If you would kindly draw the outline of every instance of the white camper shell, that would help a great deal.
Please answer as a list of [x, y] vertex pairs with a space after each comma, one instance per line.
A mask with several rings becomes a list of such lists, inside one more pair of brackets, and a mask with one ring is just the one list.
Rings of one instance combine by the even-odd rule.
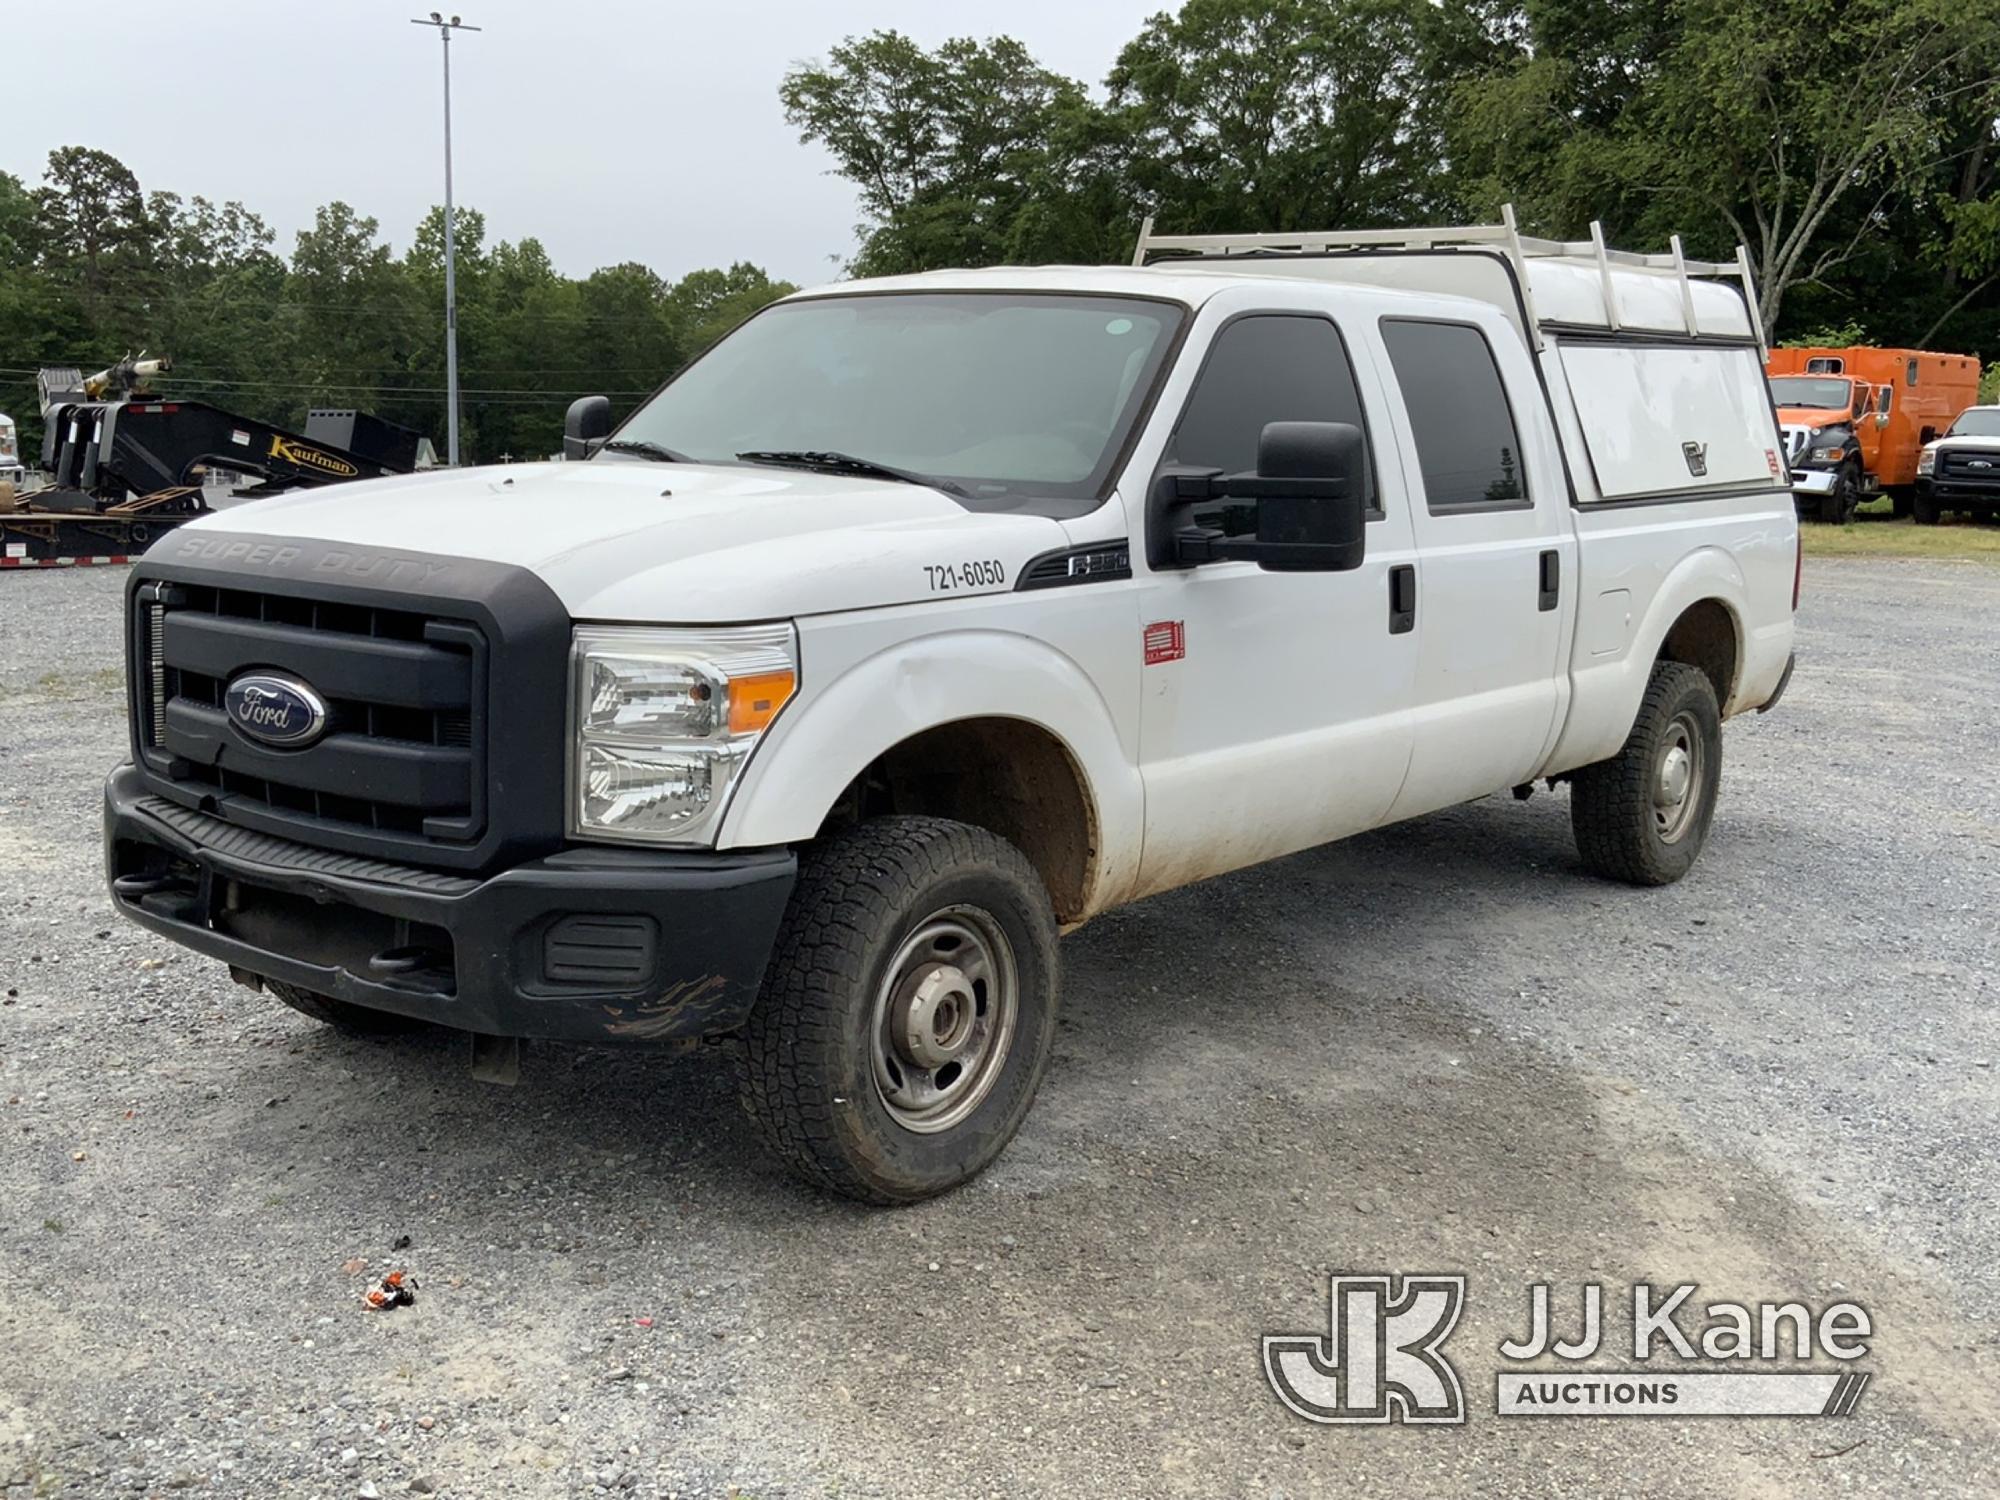
[[1791, 671], [1799, 544], [1745, 268], [1525, 239], [1503, 225], [1390, 234], [1142, 238], [1135, 266], [973, 269], [817, 287], [758, 312], [613, 429], [602, 397], [572, 407], [562, 462], [415, 474], [264, 501], [186, 525], [140, 561], [131, 591], [131, 757], [107, 787], [107, 859], [119, 909], [316, 1019], [348, 1027], [411, 1017], [472, 1031], [492, 1073], [519, 1037], [641, 1045], [723, 1036], [743, 1058], [750, 1110], [779, 1156], [813, 1183], [872, 1202], [910, 1201], [960, 1183], [999, 1153], [1029, 1107], [1055, 1034], [1061, 932], [1137, 898], [1494, 793], [1565, 784], [1581, 863], [1597, 876], [1659, 885], [1691, 869], [1717, 809], [1724, 719], [1776, 704]]

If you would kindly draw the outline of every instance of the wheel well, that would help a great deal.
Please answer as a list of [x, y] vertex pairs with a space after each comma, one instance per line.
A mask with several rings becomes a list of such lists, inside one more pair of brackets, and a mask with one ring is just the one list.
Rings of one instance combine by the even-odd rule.
[[987, 829], [1017, 846], [1041, 876], [1060, 922], [1080, 918], [1094, 877], [1098, 843], [1095, 807], [1079, 765], [1066, 746], [1050, 732], [1024, 720], [980, 717], [938, 726], [908, 738], [882, 754], [851, 782], [823, 823], [821, 833], [871, 817], [900, 813], [945, 817]]
[[1719, 708], [1726, 711], [1736, 678], [1739, 653], [1736, 624], [1733, 615], [1721, 601], [1712, 598], [1700, 601], [1686, 609], [1669, 630], [1657, 658], [1695, 666], [1708, 676], [1714, 688]]

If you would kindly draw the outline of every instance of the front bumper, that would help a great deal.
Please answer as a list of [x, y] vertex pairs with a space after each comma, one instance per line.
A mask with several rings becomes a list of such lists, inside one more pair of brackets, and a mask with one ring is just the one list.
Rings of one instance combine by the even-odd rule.
[[1918, 493], [1946, 507], [2000, 507], [2000, 477], [1993, 480], [1967, 480], [1962, 477], [1939, 479], [1934, 474], [1918, 477], [1916, 484]]
[[281, 981], [352, 1003], [493, 1036], [640, 1043], [725, 1033], [742, 1025], [755, 999], [796, 874], [796, 858], [785, 850], [712, 853], [597, 849], [564, 851], [480, 878], [335, 853], [243, 828], [154, 796], [128, 763], [106, 783], [105, 856], [115, 904], [131, 920], [230, 966], [237, 977]]
[[1819, 496], [1833, 492], [1838, 476], [1838, 469], [1807, 469], [1794, 467], [1791, 472], [1792, 486], [1795, 495]]

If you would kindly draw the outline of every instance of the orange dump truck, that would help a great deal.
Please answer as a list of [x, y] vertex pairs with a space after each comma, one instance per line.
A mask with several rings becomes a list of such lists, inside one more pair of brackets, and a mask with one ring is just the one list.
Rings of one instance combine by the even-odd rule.
[[1900, 349], [1856, 348], [1773, 348], [1765, 364], [1801, 511], [1828, 522], [1845, 522], [1864, 498], [1887, 491], [1899, 516], [1911, 513], [1919, 456], [1924, 445], [1945, 432], [1961, 411], [1977, 402], [1980, 365], [1974, 356]]

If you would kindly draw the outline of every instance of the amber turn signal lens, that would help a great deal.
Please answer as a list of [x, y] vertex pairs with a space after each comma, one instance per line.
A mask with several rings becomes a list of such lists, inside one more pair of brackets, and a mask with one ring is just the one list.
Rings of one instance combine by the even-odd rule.
[[732, 678], [728, 684], [728, 727], [731, 734], [756, 732], [766, 728], [795, 691], [795, 673], [788, 670]]

